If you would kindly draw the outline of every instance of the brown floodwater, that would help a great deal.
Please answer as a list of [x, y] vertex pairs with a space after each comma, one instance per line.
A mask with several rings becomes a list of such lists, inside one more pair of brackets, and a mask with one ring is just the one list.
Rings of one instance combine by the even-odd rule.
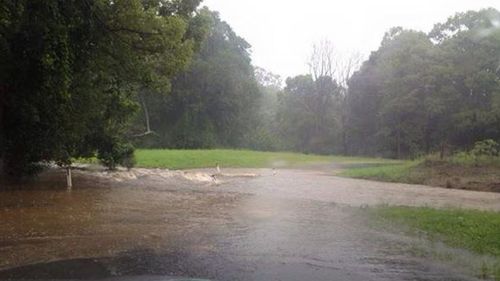
[[183, 172], [137, 169], [130, 172], [109, 173], [98, 171], [75, 171], [74, 188], [70, 193], [64, 186], [64, 172], [55, 170], [43, 174], [38, 181], [15, 187], [23, 190], [0, 192], [0, 275], [0, 279], [97, 279], [117, 276], [154, 275], [194, 277], [216, 280], [474, 280], [464, 268], [458, 268], [456, 264], [447, 264], [414, 254], [416, 246], [435, 248], [401, 234], [396, 234], [371, 227], [358, 210], [367, 205], [390, 204], [415, 206], [456, 207], [500, 210], [500, 194], [383, 183], [340, 178], [312, 170], [279, 170], [275, 176], [271, 170], [228, 170], [214, 179], [209, 170]]

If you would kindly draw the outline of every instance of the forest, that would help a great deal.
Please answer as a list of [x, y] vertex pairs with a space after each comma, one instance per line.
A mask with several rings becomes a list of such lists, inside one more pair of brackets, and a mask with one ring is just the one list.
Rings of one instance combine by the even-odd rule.
[[358, 155], [408, 159], [435, 152], [446, 153], [471, 149], [476, 142], [486, 140], [500, 141], [500, 12], [492, 8], [455, 14], [443, 23], [436, 23], [429, 33], [396, 27], [389, 30], [381, 40], [380, 47], [365, 59], [360, 55], [338, 56], [334, 42], [324, 40], [312, 46], [308, 73], [284, 79], [251, 63], [251, 44], [237, 34], [218, 12], [202, 7], [199, 0], [137, 0], [115, 1], [96, 0], [40, 1], [2, 1], [0, 15], [0, 155], [4, 172], [15, 177], [36, 173], [43, 163], [53, 162], [62, 166], [71, 164], [74, 159], [95, 156], [106, 166], [131, 165], [134, 148], [244, 148], [267, 151], [291, 151], [316, 154]]
[[[150, 129], [157, 133], [139, 141], [137, 145], [158, 148], [193, 148], [238, 147], [262, 150], [284, 150], [310, 153], [379, 156], [398, 158], [410, 158], [438, 151], [467, 150], [479, 141], [487, 139], [500, 140], [500, 13], [493, 9], [456, 14], [443, 23], [438, 23], [429, 34], [396, 27], [386, 33], [379, 48], [365, 61], [357, 54], [345, 57], [337, 56], [333, 41], [322, 41], [314, 46], [309, 59], [310, 73], [283, 80], [278, 76], [251, 65], [249, 44], [235, 34], [227, 23], [222, 22], [217, 14], [203, 9], [210, 19], [209, 32], [188, 70], [172, 78], [172, 93], [165, 95], [151, 95], [142, 110], [148, 109]], [[136, 123], [138, 129], [145, 118], [140, 116]]]

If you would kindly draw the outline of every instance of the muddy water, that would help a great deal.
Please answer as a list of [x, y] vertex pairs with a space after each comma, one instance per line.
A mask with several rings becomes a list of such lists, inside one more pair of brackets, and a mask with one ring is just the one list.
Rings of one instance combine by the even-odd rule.
[[0, 279], [96, 279], [116, 276], [151, 275], [197, 277], [218, 280], [475, 280], [465, 276], [466, 272], [411, 255], [411, 244], [405, 236], [389, 235], [371, 228], [356, 213], [359, 206], [382, 204], [452, 206], [500, 210], [500, 194], [479, 193], [414, 186], [386, 184], [337, 178], [313, 171], [287, 170], [279, 171], [274, 177], [269, 170], [229, 170], [214, 180], [206, 170], [172, 174], [162, 171], [156, 172], [135, 170], [130, 173], [110, 174], [82, 172], [75, 172], [75, 189], [68, 193], [64, 187], [64, 175], [59, 172], [46, 173], [38, 182], [24, 187], [25, 191], [1, 192], [0, 197], [0, 270]]

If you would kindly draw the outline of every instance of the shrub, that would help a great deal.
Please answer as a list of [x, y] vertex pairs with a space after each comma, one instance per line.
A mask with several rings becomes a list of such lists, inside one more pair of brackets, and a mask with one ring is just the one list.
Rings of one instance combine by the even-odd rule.
[[109, 150], [99, 152], [98, 157], [101, 163], [107, 167], [111, 170], [116, 169], [117, 165], [121, 165], [129, 169], [135, 165], [134, 150], [134, 146], [128, 143], [118, 143], [111, 146]]
[[495, 141], [491, 139], [487, 139], [487, 140], [476, 142], [474, 147], [470, 152], [473, 156], [478, 157], [485, 156], [490, 157], [494, 157], [499, 156], [499, 151], [500, 145]]
[[494, 165], [496, 166], [500, 165], [500, 145], [493, 140], [489, 139], [489, 140], [480, 141], [476, 143], [474, 147], [470, 151], [466, 152], [460, 152], [456, 154], [448, 161], [453, 164], [464, 165], [483, 166]]

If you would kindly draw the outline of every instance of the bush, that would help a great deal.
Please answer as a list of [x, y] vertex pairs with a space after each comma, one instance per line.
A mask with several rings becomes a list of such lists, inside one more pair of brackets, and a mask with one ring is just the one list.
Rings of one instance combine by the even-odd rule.
[[490, 157], [494, 157], [499, 156], [499, 151], [500, 145], [495, 141], [491, 139], [487, 139], [487, 140], [476, 142], [474, 147], [470, 152], [473, 156], [478, 157], [485, 156]]
[[492, 139], [476, 142], [475, 146], [470, 151], [466, 152], [460, 152], [455, 154], [449, 161], [450, 163], [455, 164], [461, 165], [484, 166], [494, 165], [496, 166], [500, 165], [500, 145]]
[[117, 166], [120, 165], [130, 169], [135, 165], [134, 150], [133, 144], [125, 143], [118, 143], [111, 146], [110, 149], [103, 151], [99, 151], [98, 158], [102, 164], [112, 170], [116, 169]]

